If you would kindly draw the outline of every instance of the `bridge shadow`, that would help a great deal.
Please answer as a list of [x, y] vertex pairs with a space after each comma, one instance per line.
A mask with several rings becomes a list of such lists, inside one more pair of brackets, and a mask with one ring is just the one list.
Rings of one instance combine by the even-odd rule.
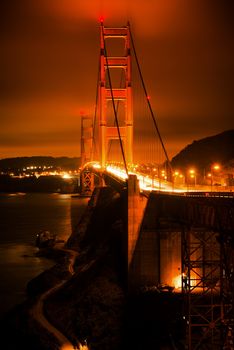
[[182, 316], [181, 312], [182, 308], [182, 296], [179, 294], [174, 294], [165, 292], [160, 294], [153, 291], [148, 291], [128, 296], [127, 308], [126, 312], [127, 314], [125, 332], [125, 342], [129, 348], [138, 350], [143, 349], [185, 349], [182, 340], [184, 338], [185, 326], [182, 321]]
[[74, 195], [75, 196], [71, 196], [70, 211], [70, 215], [71, 231], [71, 235], [77, 233], [79, 223], [86, 209], [90, 198], [88, 197], [81, 197]]

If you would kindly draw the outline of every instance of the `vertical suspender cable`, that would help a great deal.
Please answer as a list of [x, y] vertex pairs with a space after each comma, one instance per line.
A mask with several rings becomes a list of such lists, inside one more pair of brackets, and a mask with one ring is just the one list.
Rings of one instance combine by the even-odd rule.
[[94, 152], [98, 149], [96, 148], [95, 131], [97, 115], [98, 100], [99, 88], [100, 70], [100, 63], [99, 61], [98, 68], [98, 74], [97, 79], [96, 92], [95, 105], [95, 109], [93, 121], [93, 129], [92, 142], [91, 159], [92, 160], [93, 160]]
[[127, 175], [128, 177], [128, 170], [125, 156], [124, 151], [123, 145], [121, 137], [119, 125], [117, 115], [116, 107], [115, 107], [113, 91], [110, 74], [110, 70], [109, 68], [107, 52], [106, 47], [104, 35], [104, 29], [103, 22], [101, 22], [101, 26], [102, 34], [104, 45], [104, 51], [106, 59], [107, 71], [110, 88], [112, 103], [115, 119], [119, 140], [121, 149], [122, 156], [124, 164], [124, 167]]
[[128, 23], [131, 41], [132, 46], [136, 62], [138, 70], [142, 84], [145, 95], [148, 105], [153, 122], [158, 136], [164, 152], [166, 159], [171, 171], [172, 171], [172, 169], [170, 161], [164, 144], [157, 125], [156, 119], [153, 112], [150, 101], [149, 100], [146, 88], [141, 70], [136, 51], [135, 47], [131, 30], [129, 21]]

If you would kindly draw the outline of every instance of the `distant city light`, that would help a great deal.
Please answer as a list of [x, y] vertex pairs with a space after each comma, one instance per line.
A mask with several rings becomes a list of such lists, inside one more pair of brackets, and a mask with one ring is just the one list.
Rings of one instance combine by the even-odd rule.
[[62, 177], [65, 179], [70, 179], [71, 177], [71, 175], [67, 173], [64, 173]]
[[101, 165], [97, 163], [96, 163], [92, 165], [95, 169], [101, 169]]

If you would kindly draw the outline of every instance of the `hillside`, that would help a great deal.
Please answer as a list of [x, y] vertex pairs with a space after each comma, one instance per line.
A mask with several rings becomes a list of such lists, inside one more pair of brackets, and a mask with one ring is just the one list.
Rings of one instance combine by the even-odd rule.
[[216, 163], [220, 163], [223, 167], [227, 167], [231, 164], [234, 159], [234, 130], [229, 130], [213, 136], [204, 138], [199, 140], [193, 141], [193, 143], [187, 146], [180, 152], [176, 156], [172, 158], [172, 168], [179, 168], [183, 170], [189, 167], [193, 166], [201, 170], [210, 168], [211, 164]]

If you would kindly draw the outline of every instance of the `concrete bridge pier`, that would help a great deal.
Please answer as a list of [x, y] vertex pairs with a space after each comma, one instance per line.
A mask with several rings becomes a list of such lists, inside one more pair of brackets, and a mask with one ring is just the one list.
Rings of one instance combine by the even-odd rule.
[[94, 174], [87, 168], [86, 168], [82, 170], [81, 175], [81, 179], [80, 184], [81, 182], [81, 195], [84, 196], [91, 196], [94, 189]]
[[140, 192], [139, 185], [139, 181], [135, 175], [129, 175], [128, 182], [128, 270], [130, 266], [133, 258], [135, 249], [139, 236], [141, 224], [143, 219], [146, 206], [147, 202], [147, 197], [143, 196]]
[[[144, 207], [141, 207], [141, 217], [138, 223], [138, 228], [136, 222], [132, 225], [129, 219], [129, 264], [128, 279], [129, 289], [134, 290], [146, 286], [154, 286], [165, 285], [178, 287], [181, 286], [181, 275], [182, 271], [181, 256], [181, 229], [180, 225], [172, 224], [163, 218], [161, 211], [163, 206], [162, 200], [159, 195], [151, 195], [147, 198], [143, 197]], [[129, 196], [129, 206], [133, 205], [131, 202], [131, 196]], [[140, 194], [137, 199], [140, 201], [142, 196]], [[136, 203], [136, 198], [134, 198]]]

